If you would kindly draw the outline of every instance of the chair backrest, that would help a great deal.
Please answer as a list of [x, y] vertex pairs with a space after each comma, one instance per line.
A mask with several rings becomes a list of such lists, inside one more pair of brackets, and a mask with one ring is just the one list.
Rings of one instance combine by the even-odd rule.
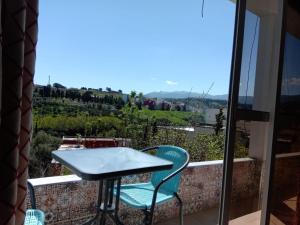
[[29, 191], [30, 197], [31, 208], [34, 209], [36, 209], [36, 200], [34, 188], [31, 182], [29, 181], [27, 181], [27, 186]]
[[[173, 162], [173, 167], [171, 168], [173, 169], [156, 172], [155, 171], [152, 175], [151, 181], [154, 186], [157, 186], [162, 180], [163, 179], [174, 172], [178, 170], [185, 165], [187, 165], [189, 159], [189, 155], [186, 150], [183, 149], [179, 147], [173, 146], [164, 145], [162, 146], [158, 146], [158, 148], [156, 152], [156, 156]], [[180, 182], [181, 172], [179, 172], [179, 173], [163, 184], [160, 188], [160, 190], [167, 191], [165, 192], [177, 193]]]

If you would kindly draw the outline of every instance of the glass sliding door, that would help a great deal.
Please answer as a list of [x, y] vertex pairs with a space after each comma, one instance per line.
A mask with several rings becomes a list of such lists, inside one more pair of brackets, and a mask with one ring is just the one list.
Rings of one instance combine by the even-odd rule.
[[251, 1], [241, 0], [236, 2], [238, 11], [236, 21], [236, 26], [231, 79], [228, 121], [226, 135], [226, 146], [224, 166], [224, 174], [222, 198], [222, 203], [220, 213], [220, 224], [260, 224], [264, 217], [264, 205], [267, 198], [269, 163], [270, 154], [272, 147], [272, 139], [275, 111], [276, 94], [277, 88], [278, 64], [279, 59], [282, 16], [282, 1], [278, 0], [253, 0]]
[[286, 1], [285, 14], [285, 21], [284, 38], [282, 56], [282, 69], [281, 73], [282, 77], [281, 82], [278, 87], [277, 115], [275, 123], [276, 127], [274, 138], [274, 146], [273, 150], [274, 154], [273, 161], [272, 180], [270, 188], [270, 197], [268, 202], [269, 216], [269, 224], [285, 224], [289, 225], [300, 224], [300, 5], [299, 1]]

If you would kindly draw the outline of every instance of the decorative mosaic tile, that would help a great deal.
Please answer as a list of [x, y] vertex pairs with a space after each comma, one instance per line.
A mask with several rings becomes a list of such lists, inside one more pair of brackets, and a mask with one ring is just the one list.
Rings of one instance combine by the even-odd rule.
[[[37, 201], [37, 207], [45, 211], [47, 224], [60, 224], [58, 225], [80, 224], [95, 215], [95, 208], [98, 192], [98, 182], [74, 181], [75, 182], [60, 183], [35, 186], [36, 197]], [[219, 204], [222, 182], [222, 178], [223, 168], [221, 163], [215, 164], [193, 166], [189, 167], [183, 171], [179, 192], [184, 204], [184, 213], [187, 214], [195, 213], [208, 208], [215, 207]], [[258, 193], [259, 175], [260, 168], [258, 163], [253, 160], [246, 160], [241, 162], [235, 163], [234, 177], [233, 182], [233, 196], [236, 198], [244, 196], [250, 196]], [[164, 204], [157, 206], [155, 210], [155, 221], [163, 221], [174, 217], [178, 217], [179, 213], [179, 207], [176, 199]], [[133, 209], [120, 204], [120, 216], [126, 225], [142, 225], [143, 213], [138, 210]], [[122, 178], [122, 183], [146, 182], [150, 178], [150, 174], [139, 174], [141, 175], [130, 176]], [[31, 207], [28, 201], [28, 207]], [[112, 223], [108, 222], [108, 225]]]

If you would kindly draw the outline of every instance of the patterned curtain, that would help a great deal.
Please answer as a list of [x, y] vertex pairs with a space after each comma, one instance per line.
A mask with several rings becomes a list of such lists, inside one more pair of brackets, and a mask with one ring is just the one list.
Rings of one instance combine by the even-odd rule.
[[35, 66], [37, 34], [38, 0], [1, 0], [1, 14], [0, 39], [1, 43], [0, 56], [1, 57], [0, 64], [0, 129], [0, 225], [19, 225], [24, 224], [26, 188], [26, 182], [28, 174], [28, 160], [32, 129], [32, 99], [34, 70]]

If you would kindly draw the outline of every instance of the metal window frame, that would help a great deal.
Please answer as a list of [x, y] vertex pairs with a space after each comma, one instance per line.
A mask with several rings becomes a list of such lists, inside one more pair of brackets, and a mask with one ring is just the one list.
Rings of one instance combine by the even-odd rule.
[[[228, 225], [231, 200], [234, 154], [234, 150], [236, 127], [236, 121], [240, 119], [254, 121], [269, 121], [269, 113], [251, 110], [245, 111], [238, 109], [238, 105], [239, 87], [241, 71], [242, 57], [244, 37], [245, 19], [247, 7], [247, 0], [236, 0], [236, 12], [234, 36], [230, 82], [228, 106], [228, 117], [226, 134], [225, 147], [223, 173], [223, 178], [221, 200], [219, 214], [219, 225]], [[272, 143], [272, 148], [270, 164], [270, 170], [267, 182], [269, 183], [269, 187], [267, 195], [267, 204], [265, 221], [260, 221], [265, 224], [269, 224], [270, 214], [270, 206], [272, 179], [274, 169], [275, 151], [274, 151], [276, 142], [277, 132], [276, 126], [278, 118], [278, 110], [281, 88], [283, 61], [285, 37], [286, 25], [286, 7], [287, 1], [283, 0], [283, 11], [281, 32], [280, 55], [278, 70], [278, 78], [275, 108], [275, 115], [274, 122], [275, 124]]]
[[272, 149], [271, 155], [270, 166], [269, 175], [268, 186], [267, 201], [266, 212], [265, 225], [270, 224], [270, 218], [271, 214], [270, 207], [271, 209], [272, 189], [275, 167], [276, 155], [276, 142], [278, 134], [278, 125], [279, 109], [281, 92], [281, 88], [283, 73], [284, 58], [285, 48], [286, 31], [287, 23], [286, 17], [287, 11], [286, 13], [287, 4], [288, 4], [287, 0], [283, 0], [283, 10], [282, 19], [281, 36], [279, 62], [277, 88], [276, 97], [275, 110], [274, 125], [273, 136], [272, 145], [271, 149]]
[[[231, 200], [232, 182], [233, 171], [234, 149], [236, 126], [236, 121], [239, 120], [241, 112], [239, 112], [238, 105], [239, 85], [240, 81], [243, 46], [244, 38], [245, 18], [247, 6], [247, 0], [237, 0], [236, 4], [236, 14], [234, 40], [232, 59], [230, 83], [228, 107], [228, 116], [225, 146], [222, 189], [219, 216], [219, 225], [228, 225], [229, 219], [229, 213]], [[286, 9], [287, 0], [284, 0], [282, 21], [280, 51], [280, 56], [278, 74], [277, 92], [276, 94], [275, 117], [274, 121], [275, 125], [272, 142], [272, 149], [270, 167], [270, 174], [268, 182], [269, 186], [267, 199], [266, 218], [264, 224], [269, 224], [270, 216], [270, 205], [272, 181], [275, 159], [275, 152], [274, 150], [276, 142], [275, 142], [277, 135], [276, 126], [278, 118], [278, 110], [281, 88], [283, 61], [286, 25], [285, 17], [286, 19]], [[242, 114], [243, 119], [254, 121], [269, 121], [269, 112], [257, 112], [250, 110], [251, 111]]]
[[219, 214], [219, 225], [227, 225], [229, 220], [229, 212], [231, 199], [232, 179], [233, 168], [234, 150], [236, 128], [237, 112], [238, 104], [239, 88], [241, 69], [243, 48], [244, 36], [245, 19], [246, 9], [246, 0], [237, 0], [236, 5], [235, 25], [234, 32], [233, 48], [232, 57], [231, 70], [229, 91], [228, 108], [228, 116], [226, 133], [224, 158], [223, 169], [223, 176], [222, 187], [221, 200]]
[[[2, 71], [3, 67], [2, 66], [2, 43], [0, 46], [0, 113], [2, 109], [2, 78], [3, 80], [2, 76], [3, 78]], [[1, 20], [2, 16], [1, 18], [2, 8], [2, 1], [0, 1], [0, 23], [1, 25]], [[2, 27], [0, 27], [0, 33], [2, 33]], [[2, 119], [0, 115], [0, 127], [1, 125], [1, 119]]]

